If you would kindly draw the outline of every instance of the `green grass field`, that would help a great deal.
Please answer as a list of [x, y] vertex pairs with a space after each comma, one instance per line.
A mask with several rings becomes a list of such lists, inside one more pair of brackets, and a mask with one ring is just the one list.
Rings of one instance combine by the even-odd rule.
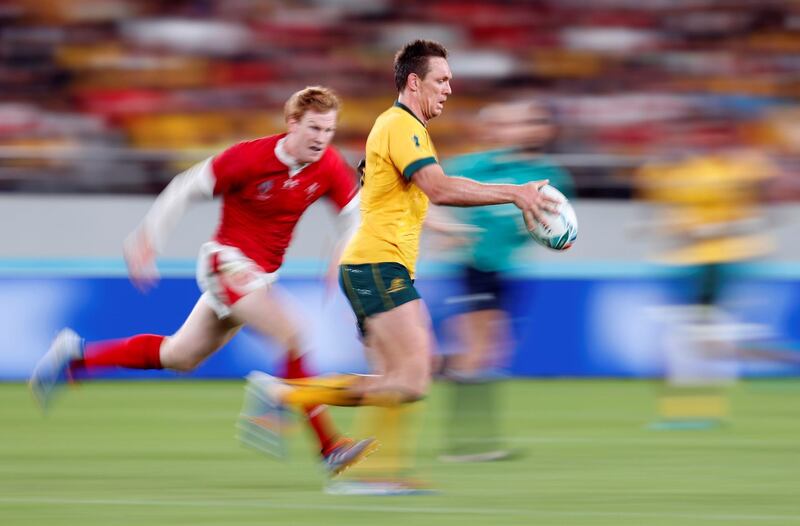
[[[702, 431], [652, 431], [646, 425], [654, 419], [655, 385], [637, 381], [518, 381], [507, 384], [503, 420], [509, 443], [525, 452], [520, 460], [487, 464], [457, 465], [437, 463], [444, 413], [442, 387], [437, 385], [427, 406], [418, 463], [420, 474], [441, 490], [440, 495], [407, 497], [328, 496], [321, 492], [322, 476], [310, 453], [311, 445], [303, 434], [293, 441], [291, 460], [280, 463], [238, 446], [233, 427], [240, 404], [242, 382], [89, 383], [68, 391], [46, 419], [37, 413], [24, 385], [0, 383], [0, 525], [236, 525], [241, 524], [421, 526], [467, 524], [516, 525], [613, 525], [800, 524], [800, 381], [788, 380], [742, 383], [732, 391], [733, 416], [728, 427]], [[346, 425], [354, 410], [337, 410], [336, 417]]]

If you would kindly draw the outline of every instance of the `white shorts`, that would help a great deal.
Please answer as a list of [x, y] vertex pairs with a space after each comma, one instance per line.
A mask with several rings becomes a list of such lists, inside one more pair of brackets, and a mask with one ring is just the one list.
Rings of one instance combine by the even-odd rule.
[[244, 296], [262, 287], [268, 287], [277, 280], [277, 272], [269, 273], [245, 255], [237, 248], [224, 245], [211, 241], [202, 245], [199, 255], [196, 272], [197, 283], [203, 293], [201, 297], [216, 313], [220, 320], [231, 316], [231, 306]]

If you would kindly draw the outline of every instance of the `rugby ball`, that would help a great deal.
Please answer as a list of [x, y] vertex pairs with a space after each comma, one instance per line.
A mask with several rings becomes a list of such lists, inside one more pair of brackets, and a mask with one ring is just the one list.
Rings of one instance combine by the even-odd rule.
[[572, 206], [564, 195], [553, 186], [546, 185], [539, 190], [546, 195], [561, 201], [558, 207], [558, 212], [545, 214], [545, 223], [537, 223], [534, 229], [529, 229], [530, 236], [542, 246], [555, 250], [565, 250], [571, 247], [577, 238], [578, 230], [578, 224], [576, 215]]

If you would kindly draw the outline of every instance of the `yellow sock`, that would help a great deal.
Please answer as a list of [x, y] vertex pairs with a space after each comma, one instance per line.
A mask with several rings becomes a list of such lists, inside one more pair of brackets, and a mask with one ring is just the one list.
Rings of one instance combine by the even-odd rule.
[[356, 427], [357, 431], [356, 436], [363, 437], [373, 437], [379, 442], [379, 448], [369, 457], [350, 470], [350, 475], [357, 478], [362, 477], [368, 478], [395, 477], [402, 476], [414, 467], [414, 455], [416, 450], [417, 420], [416, 415], [421, 412], [422, 402], [415, 402], [398, 405], [391, 407], [364, 407], [358, 416], [359, 421]]
[[356, 406], [361, 404], [362, 397], [359, 392], [343, 387], [335, 387], [311, 385], [292, 385], [281, 397], [283, 403], [292, 406], [303, 408], [309, 406], [324, 404], [334, 406]]
[[380, 390], [364, 392], [357, 388], [357, 383], [360, 377], [355, 375], [336, 375], [334, 376], [323, 376], [292, 380], [285, 380], [284, 383], [288, 386], [281, 398], [286, 405], [305, 407], [322, 404], [336, 406], [373, 406], [390, 407], [400, 405], [407, 401], [409, 397], [401, 390]]
[[659, 393], [658, 404], [658, 410], [661, 417], [667, 420], [723, 420], [729, 416], [729, 405], [727, 393], [722, 387], [669, 387]]
[[667, 419], [709, 419], [718, 420], [726, 418], [729, 412], [728, 401], [722, 394], [706, 394], [700, 395], [687, 396], [683, 395], [662, 396], [659, 400], [659, 412], [661, 416]]
[[282, 379], [283, 382], [289, 385], [296, 386], [325, 387], [340, 389], [351, 387], [357, 382], [360, 377], [356, 375], [348, 374], [339, 374], [335, 375], [319, 376], [295, 379]]

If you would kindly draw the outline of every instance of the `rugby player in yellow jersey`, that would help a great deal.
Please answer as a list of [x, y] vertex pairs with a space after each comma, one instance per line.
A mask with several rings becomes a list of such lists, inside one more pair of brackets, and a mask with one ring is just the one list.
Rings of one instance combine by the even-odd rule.
[[677, 302], [657, 310], [665, 327], [662, 349], [665, 368], [665, 383], [658, 396], [659, 420], [651, 426], [657, 429], [696, 429], [722, 425], [729, 417], [728, 387], [738, 376], [738, 360], [744, 358], [784, 361], [787, 357], [781, 353], [759, 348], [767, 329], [739, 318], [725, 299], [727, 289], [743, 266], [766, 256], [772, 249], [771, 229], [765, 227], [767, 220], [762, 210], [763, 194], [777, 170], [759, 153], [735, 146], [735, 124], [723, 119], [694, 116], [683, 123], [678, 123], [674, 141], [683, 148], [667, 160], [651, 163], [643, 167], [636, 178], [642, 196], [656, 206], [657, 218], [652, 224], [652, 230], [662, 235], [663, 251], [657, 256], [660, 263], [679, 269], [690, 287], [676, 296]]
[[367, 344], [384, 368], [383, 374], [368, 381], [375, 400], [382, 398], [374, 391], [382, 391], [388, 401], [406, 402], [422, 398], [428, 391], [433, 338], [426, 309], [413, 285], [421, 231], [430, 200], [438, 205], [469, 206], [513, 203], [525, 213], [529, 222], [534, 223], [548, 207], [553, 206], [538, 191], [547, 181], [530, 182], [524, 185], [487, 185], [463, 178], [446, 176], [439, 164], [433, 143], [426, 127], [428, 122], [442, 113], [445, 102], [451, 93], [450, 81], [452, 77], [445, 47], [435, 42], [418, 40], [408, 44], [396, 54], [394, 65], [395, 83], [399, 93], [397, 102], [378, 117], [368, 137], [366, 147], [366, 164], [361, 195], [361, 225], [341, 257], [340, 282], [355, 313]]
[[250, 391], [265, 393], [267, 400], [282, 406], [303, 407], [309, 404], [394, 406], [419, 400], [426, 395], [431, 379], [431, 356], [434, 338], [427, 309], [413, 285], [421, 231], [430, 201], [438, 205], [475, 206], [512, 203], [520, 209], [530, 228], [545, 214], [554, 211], [558, 203], [538, 192], [548, 181], [532, 181], [522, 185], [484, 184], [468, 179], [446, 175], [439, 164], [436, 152], [426, 126], [430, 120], [440, 115], [451, 92], [451, 73], [445, 48], [437, 42], [418, 40], [406, 44], [394, 57], [394, 74], [398, 97], [396, 103], [378, 117], [367, 139], [366, 160], [361, 197], [361, 225], [341, 257], [340, 283], [357, 317], [359, 328], [374, 359], [378, 374], [371, 376], [338, 376], [298, 381], [282, 381], [260, 372], [250, 373]]

